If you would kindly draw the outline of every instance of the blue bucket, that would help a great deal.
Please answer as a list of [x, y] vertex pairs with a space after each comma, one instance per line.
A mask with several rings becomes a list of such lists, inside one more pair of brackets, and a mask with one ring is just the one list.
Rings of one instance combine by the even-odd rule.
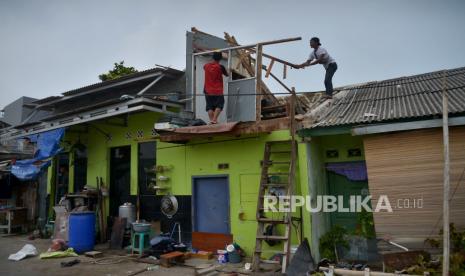
[[69, 220], [69, 241], [68, 245], [73, 248], [75, 252], [81, 254], [88, 251], [92, 251], [94, 249], [95, 239], [95, 223], [96, 217], [94, 212], [74, 212], [70, 213]]

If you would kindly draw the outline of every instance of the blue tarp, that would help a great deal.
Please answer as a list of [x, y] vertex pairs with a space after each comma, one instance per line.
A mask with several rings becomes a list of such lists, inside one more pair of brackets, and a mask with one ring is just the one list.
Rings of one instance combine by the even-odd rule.
[[60, 147], [60, 142], [64, 134], [64, 128], [57, 129], [41, 133], [36, 135], [32, 135], [28, 138], [37, 143], [37, 149], [34, 155], [34, 159], [18, 160], [13, 166], [12, 164], [11, 173], [21, 180], [32, 180], [36, 178], [41, 172], [44, 168], [48, 167], [51, 163], [50, 161], [42, 162], [38, 162], [52, 157], [57, 154], [62, 150]]

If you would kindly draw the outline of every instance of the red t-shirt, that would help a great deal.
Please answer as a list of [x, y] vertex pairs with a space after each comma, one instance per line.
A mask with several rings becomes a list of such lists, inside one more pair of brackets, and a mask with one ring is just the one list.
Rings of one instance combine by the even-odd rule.
[[205, 83], [204, 87], [205, 93], [215, 95], [222, 95], [223, 93], [223, 79], [222, 75], [224, 74], [227, 75], [225, 68], [220, 64], [215, 62], [211, 62], [204, 65], [205, 79]]

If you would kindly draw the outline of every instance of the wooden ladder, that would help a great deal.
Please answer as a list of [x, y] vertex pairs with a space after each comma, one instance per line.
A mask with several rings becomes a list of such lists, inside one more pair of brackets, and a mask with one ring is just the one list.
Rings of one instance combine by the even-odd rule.
[[[266, 217], [265, 212], [264, 203], [265, 197], [271, 188], [281, 188], [285, 190], [288, 197], [294, 195], [294, 179], [296, 167], [297, 153], [297, 144], [295, 139], [291, 140], [277, 141], [272, 141], [266, 142], [262, 167], [260, 184], [258, 196], [256, 219], [257, 219], [256, 243], [253, 258], [253, 271], [259, 272], [261, 263], [275, 263], [279, 264], [279, 262], [262, 260], [260, 255], [263, 253], [262, 246], [262, 241], [275, 241], [282, 242], [283, 250], [278, 252], [282, 254], [282, 273], [284, 273], [288, 264], [290, 255], [291, 235], [291, 211], [279, 213], [283, 218], [274, 218]], [[265, 226], [271, 224], [275, 226], [279, 224], [284, 225], [285, 231], [284, 235], [265, 235]], [[287, 172], [273, 171], [273, 166], [285, 166], [289, 164]], [[286, 178], [287, 175], [287, 181], [275, 181], [278, 179]], [[280, 161], [272, 161], [278, 159]]]

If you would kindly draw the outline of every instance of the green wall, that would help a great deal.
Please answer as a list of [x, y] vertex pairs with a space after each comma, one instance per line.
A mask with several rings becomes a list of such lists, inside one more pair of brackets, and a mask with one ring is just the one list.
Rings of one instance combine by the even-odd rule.
[[[364, 155], [363, 142], [361, 138], [357, 136], [352, 136], [348, 134], [339, 134], [341, 135], [319, 136], [313, 137], [309, 140], [307, 153], [308, 159], [308, 170], [309, 174], [308, 183], [309, 188], [312, 192], [310, 193], [312, 200], [316, 200], [316, 196], [320, 195], [324, 195], [329, 193], [325, 163], [340, 162], [362, 161], [365, 159]], [[330, 224], [330, 215], [323, 213], [314, 213], [309, 215], [311, 216], [311, 238], [311, 245], [315, 259], [319, 260], [319, 238], [329, 230]], [[362, 155], [359, 157], [348, 157], [347, 153], [349, 149], [355, 149], [357, 148], [361, 149]], [[339, 154], [338, 158], [329, 158], [325, 155], [327, 150], [337, 150]]]
[[[263, 158], [265, 142], [271, 140], [289, 140], [289, 132], [285, 130], [261, 135], [236, 138], [218, 138], [210, 140], [199, 140], [183, 145], [176, 145], [164, 143], [159, 143], [157, 149], [157, 165], [173, 167], [170, 171], [163, 174], [170, 177], [168, 184], [171, 188], [170, 193], [181, 195], [192, 195], [192, 176], [228, 175], [230, 188], [230, 214], [231, 230], [235, 241], [243, 247], [251, 255], [255, 244], [256, 222], [256, 208], [261, 168], [259, 163]], [[299, 144], [299, 164], [296, 170], [296, 193], [308, 193], [305, 148], [305, 144]], [[303, 231], [305, 237], [310, 237], [310, 225], [309, 216], [304, 216]], [[219, 163], [229, 163], [229, 170], [218, 169]], [[296, 244], [296, 232], [292, 231], [292, 235]], [[269, 246], [264, 246], [266, 251]], [[304, 166], [300, 165], [303, 161]]]
[[[231, 230], [235, 241], [243, 247], [250, 256], [255, 244], [256, 223], [255, 218], [256, 206], [261, 168], [260, 162], [263, 158], [264, 146], [266, 141], [275, 140], [289, 140], [289, 130], [284, 130], [262, 135], [234, 137], [220, 137], [196, 140], [186, 144], [176, 144], [157, 142], [157, 149], [156, 153], [157, 165], [168, 166], [172, 169], [161, 174], [169, 177], [169, 181], [160, 185], [169, 186], [169, 190], [162, 192], [177, 195], [192, 195], [192, 176], [228, 175], [230, 192], [230, 216]], [[137, 147], [141, 139], [136, 139], [136, 132], [142, 130], [144, 134], [142, 140], [150, 138], [152, 131], [153, 125], [159, 118], [161, 114], [151, 113], [140, 113], [128, 117], [128, 127], [99, 122], [88, 128], [86, 133], [76, 133], [82, 131], [83, 127], [76, 127], [68, 130], [65, 136], [65, 144], [72, 144], [79, 139], [88, 147], [88, 160], [87, 185], [96, 186], [96, 177], [102, 177], [107, 188], [109, 184], [109, 156], [110, 148], [127, 145], [131, 146], [131, 167], [130, 171], [131, 195], [137, 195]], [[306, 143], [299, 143], [298, 152], [298, 165], [296, 169], [296, 193], [308, 194]], [[303, 236], [310, 239], [310, 217], [304, 210], [303, 221]], [[70, 170], [70, 185], [69, 192], [73, 191], [72, 175], [74, 170], [71, 165]], [[229, 169], [218, 169], [218, 163], [229, 163]], [[292, 233], [294, 244], [298, 244], [294, 228]], [[112, 135], [110, 141], [102, 132]], [[126, 137], [128, 132], [132, 134], [131, 138]], [[108, 198], [105, 205], [108, 211]], [[123, 121], [114, 119], [113, 123]], [[50, 183], [54, 180], [50, 177]]]

